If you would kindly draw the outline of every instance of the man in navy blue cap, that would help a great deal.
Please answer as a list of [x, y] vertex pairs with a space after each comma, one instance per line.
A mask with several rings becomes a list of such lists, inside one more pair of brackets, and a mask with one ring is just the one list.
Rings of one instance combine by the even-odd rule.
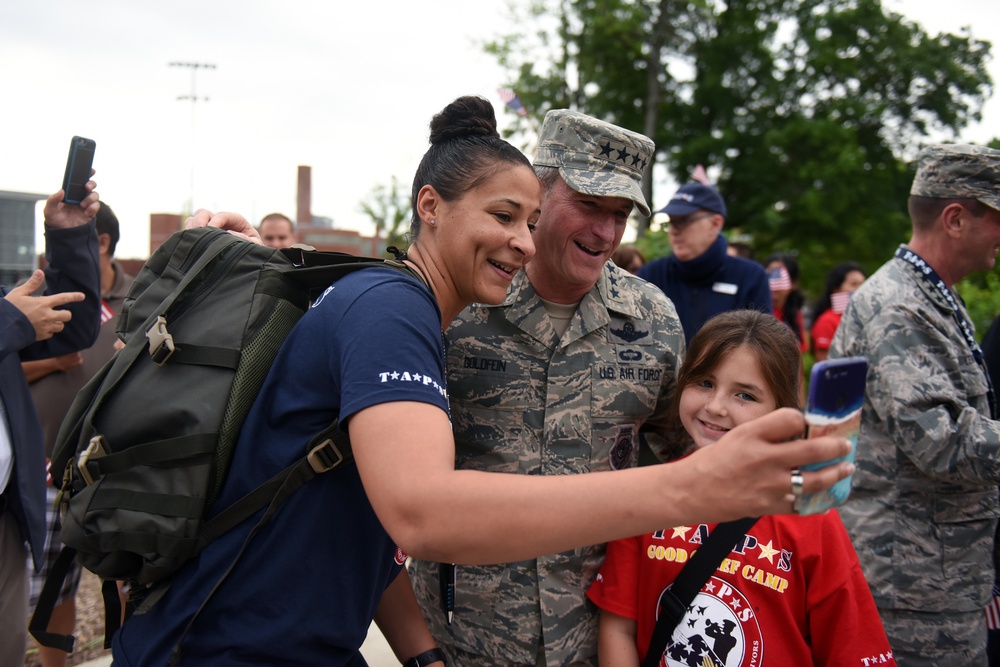
[[750, 308], [772, 313], [771, 297], [766, 274], [760, 265], [750, 260], [727, 255], [727, 242], [721, 232], [727, 212], [725, 204], [717, 190], [701, 183], [689, 183], [682, 186], [661, 212], [669, 216], [669, 238], [673, 252], [669, 256], [649, 262], [639, 270], [638, 276], [660, 287], [674, 303], [688, 342], [707, 320], [718, 313], [736, 309]]

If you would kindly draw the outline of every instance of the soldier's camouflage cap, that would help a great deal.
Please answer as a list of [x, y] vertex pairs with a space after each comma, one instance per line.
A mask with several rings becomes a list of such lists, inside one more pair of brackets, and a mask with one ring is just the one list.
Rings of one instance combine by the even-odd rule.
[[975, 145], [948, 145], [931, 146], [923, 150], [918, 157], [917, 172], [910, 191], [911, 195], [945, 199], [956, 198], [972, 198], [1000, 211], [1000, 151]]
[[641, 191], [642, 174], [653, 159], [655, 145], [648, 137], [571, 110], [562, 109], [548, 111], [541, 128], [539, 144], [534, 161], [535, 165], [557, 167], [565, 183], [575, 191], [594, 196], [629, 198], [645, 216], [650, 216], [650, 209]]

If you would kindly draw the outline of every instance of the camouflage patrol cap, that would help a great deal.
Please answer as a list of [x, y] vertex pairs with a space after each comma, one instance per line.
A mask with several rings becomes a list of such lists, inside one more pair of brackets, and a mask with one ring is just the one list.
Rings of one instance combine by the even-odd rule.
[[557, 167], [565, 183], [575, 191], [594, 196], [627, 198], [633, 201], [645, 217], [650, 215], [650, 209], [642, 193], [640, 186], [644, 170], [652, 161], [655, 145], [648, 137], [571, 110], [550, 110], [546, 115], [540, 133], [539, 144], [534, 161], [535, 166]]
[[911, 195], [945, 199], [956, 198], [972, 198], [1000, 211], [1000, 151], [975, 145], [935, 145], [924, 149], [918, 157], [917, 172], [910, 191]]

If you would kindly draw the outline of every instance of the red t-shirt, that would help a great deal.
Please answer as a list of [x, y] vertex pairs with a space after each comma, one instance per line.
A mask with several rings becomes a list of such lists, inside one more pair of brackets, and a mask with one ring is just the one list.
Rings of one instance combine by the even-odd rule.
[[[832, 510], [826, 514], [802, 517], [787, 516], [763, 517], [749, 530], [744, 542], [726, 558], [698, 594], [674, 633], [660, 664], [670, 667], [711, 664], [729, 667], [771, 665], [832, 665], [855, 667], [896, 664], [856, 554], [837, 511]], [[602, 570], [588, 591], [588, 597], [602, 609], [637, 621], [637, 644], [640, 660], [644, 658], [655, 624], [659, 598], [716, 524], [683, 526], [610, 543]]]
[[817, 317], [812, 329], [811, 333], [814, 349], [819, 350], [829, 350], [838, 326], [842, 318], [842, 313], [836, 313], [831, 309], [827, 309]]

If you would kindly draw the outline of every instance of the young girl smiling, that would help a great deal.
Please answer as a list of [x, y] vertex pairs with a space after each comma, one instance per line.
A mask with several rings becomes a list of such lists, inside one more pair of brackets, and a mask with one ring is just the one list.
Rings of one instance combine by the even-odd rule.
[[[836, 510], [813, 516], [764, 516], [755, 523], [702, 588], [674, 632], [659, 663], [666, 666], [711, 665], [878, 665], [895, 663], [869, 589], [848, 536]], [[790, 329], [771, 315], [745, 309], [716, 315], [694, 337], [679, 375], [672, 410], [699, 449], [711, 445], [733, 428], [779, 408], [798, 406], [800, 367], [798, 342]], [[647, 651], [660, 609], [660, 597], [717, 524], [681, 526], [609, 543], [605, 564], [587, 594], [601, 609], [599, 659], [601, 667], [638, 666]]]

